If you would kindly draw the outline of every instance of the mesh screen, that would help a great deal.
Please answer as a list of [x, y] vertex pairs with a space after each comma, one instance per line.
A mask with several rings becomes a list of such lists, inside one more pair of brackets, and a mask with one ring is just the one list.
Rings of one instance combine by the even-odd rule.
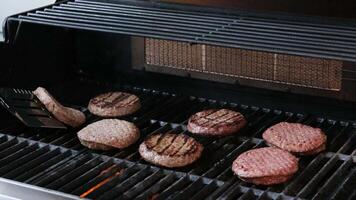
[[151, 39], [145, 38], [145, 60], [146, 64], [150, 65], [173, 68], [204, 73], [215, 74], [226, 76], [244, 78], [306, 87], [333, 90], [340, 90], [342, 77], [342, 61], [278, 54], [255, 51], [232, 48], [228, 48], [208, 45], [192, 44], [167, 40]]

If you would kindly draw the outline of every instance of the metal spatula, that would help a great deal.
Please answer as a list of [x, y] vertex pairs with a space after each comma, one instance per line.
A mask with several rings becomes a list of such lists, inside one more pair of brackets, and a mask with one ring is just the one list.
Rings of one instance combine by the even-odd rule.
[[9, 88], [0, 88], [0, 104], [12, 114], [27, 126], [30, 127], [45, 128], [49, 128], [66, 129], [67, 127], [62, 123], [53, 117], [50, 113], [44, 106], [30, 90], [19, 89]]

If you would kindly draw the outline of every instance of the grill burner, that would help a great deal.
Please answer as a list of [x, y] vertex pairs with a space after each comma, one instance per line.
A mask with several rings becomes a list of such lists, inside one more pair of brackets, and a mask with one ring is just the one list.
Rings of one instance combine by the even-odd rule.
[[[193, 45], [189, 43], [164, 40], [150, 39], [145, 39], [145, 60], [146, 68], [150, 69], [150, 65], [172, 68], [178, 69], [182, 71], [193, 71], [203, 73], [218, 75], [225, 77], [238, 77], [284, 84], [337, 91], [341, 89], [342, 69], [343, 63], [340, 61], [288, 55], [245, 50], [242, 49], [218, 47], [209, 45]], [[162, 72], [162, 68], [158, 68], [158, 72]]]
[[[125, 150], [93, 151], [81, 146], [75, 132], [70, 130], [38, 130], [19, 126], [12, 121], [7, 125], [2, 127], [0, 138], [0, 176], [6, 178], [71, 194], [88, 198], [108, 199], [119, 198], [130, 199], [134, 198], [181, 199], [191, 198], [198, 199], [210, 198], [233, 199], [239, 198], [244, 199], [327, 199], [352, 199], [356, 197], [356, 164], [356, 137], [355, 133], [356, 125], [349, 122], [336, 121], [316, 116], [286, 112], [251, 106], [183, 96], [129, 86], [117, 88], [140, 96], [143, 106], [136, 114], [123, 118], [132, 121], [141, 129], [142, 135], [139, 142]], [[323, 129], [328, 137], [327, 151], [314, 157], [301, 157], [299, 173], [288, 183], [272, 187], [258, 186], [243, 182], [233, 175], [231, 169], [231, 163], [239, 154], [249, 149], [265, 146], [261, 137], [264, 130], [271, 125], [281, 121], [299, 122]], [[137, 149], [140, 142], [150, 134], [167, 132], [187, 134], [195, 138], [206, 147], [201, 159], [191, 166], [173, 170], [155, 167], [144, 161], [139, 155]], [[189, 134], [186, 129], [187, 120], [190, 115], [204, 108], [221, 108], [221, 107], [233, 109], [244, 114], [249, 122], [239, 135], [215, 139], [201, 137]], [[105, 88], [94, 91], [91, 83], [81, 84], [81, 97], [86, 96], [90, 97], [97, 92], [102, 92]], [[89, 123], [100, 119], [87, 113]]]

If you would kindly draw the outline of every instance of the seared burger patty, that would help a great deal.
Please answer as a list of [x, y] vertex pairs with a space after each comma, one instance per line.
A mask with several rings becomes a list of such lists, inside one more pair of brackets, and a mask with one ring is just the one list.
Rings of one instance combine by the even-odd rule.
[[197, 134], [209, 136], [217, 136], [230, 135], [236, 133], [248, 123], [242, 114], [238, 112], [226, 109], [212, 109], [208, 110], [204, 110], [193, 115], [189, 118], [187, 129], [191, 132]]
[[110, 93], [105, 93], [97, 96], [91, 99], [88, 106], [89, 111], [94, 114], [99, 116], [106, 117], [115, 117], [127, 115], [131, 114], [137, 111], [141, 106], [139, 98], [135, 95], [123, 92], [108, 92]]
[[322, 131], [321, 129], [312, 127], [298, 123], [281, 122], [267, 129], [263, 134], [264, 139], [268, 145], [277, 147], [296, 154], [303, 155], [309, 155], [318, 153], [325, 150], [327, 137]]
[[140, 136], [140, 132], [138, 128], [132, 123], [123, 120], [113, 119], [105, 119], [93, 123], [80, 130], [77, 134], [81, 144], [91, 149], [103, 150], [107, 150], [111, 149], [116, 148], [122, 149], [127, 147], [134, 143], [138, 140]]
[[199, 159], [203, 150], [203, 146], [194, 139], [186, 135], [180, 134], [157, 134], [149, 137], [140, 145], [139, 150], [142, 157], [148, 162], [158, 165], [172, 168], [175, 167], [182, 167], [190, 164]]
[[48, 111], [52, 113], [55, 118], [60, 121], [67, 125], [74, 127], [77, 127], [85, 123], [86, 119], [85, 114], [80, 111], [72, 108], [66, 107], [60, 104], [45, 88], [39, 87], [32, 93], [41, 101], [41, 103], [46, 107]]
[[288, 152], [274, 147], [266, 147], [262, 148], [250, 150], [239, 155], [233, 163], [232, 169], [235, 174], [241, 179], [247, 182], [250, 182], [259, 185], [270, 185], [282, 183], [287, 181], [297, 172], [298, 168], [298, 159], [294, 156]]

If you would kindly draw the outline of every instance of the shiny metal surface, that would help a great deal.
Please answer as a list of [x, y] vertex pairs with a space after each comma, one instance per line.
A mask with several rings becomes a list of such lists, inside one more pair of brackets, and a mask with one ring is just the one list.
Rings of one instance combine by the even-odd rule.
[[80, 199], [78, 197], [55, 191], [46, 189], [39, 187], [22, 183], [15, 181], [9, 180], [4, 178], [0, 178], [0, 200], [16, 200], [20, 199], [25, 200], [29, 199], [44, 200], [69, 200]]

